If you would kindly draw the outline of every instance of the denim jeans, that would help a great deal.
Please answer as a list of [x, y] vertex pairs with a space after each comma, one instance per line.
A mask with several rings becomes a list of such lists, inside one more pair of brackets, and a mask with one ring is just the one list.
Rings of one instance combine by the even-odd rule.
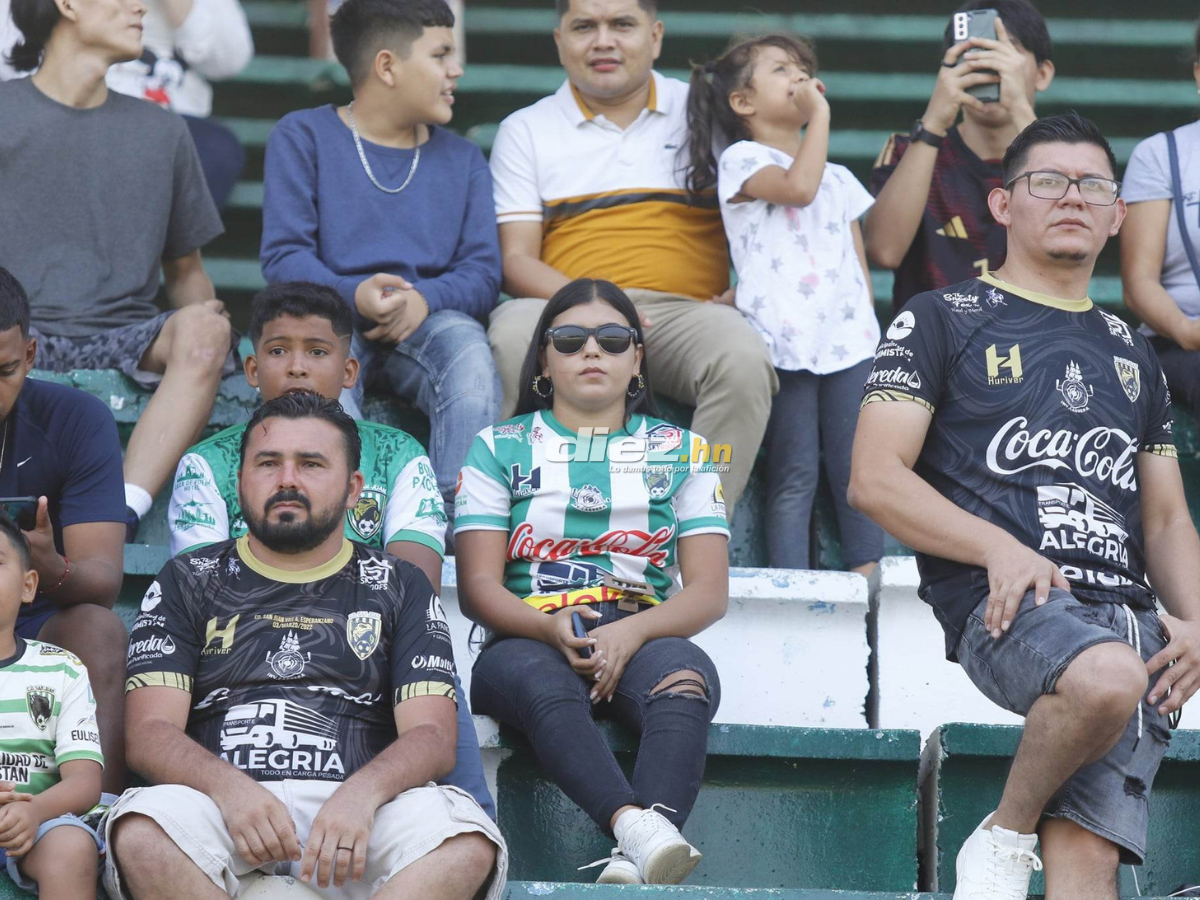
[[497, 818], [496, 808], [484, 775], [480, 749], [470, 707], [458, 675], [455, 674], [455, 687], [457, 699], [457, 732], [455, 764], [451, 772], [441, 781], [469, 793], [494, 822]]
[[[547, 775], [609, 835], [612, 815], [626, 804], [647, 808], [660, 802], [671, 810], [662, 813], [681, 829], [694, 804], [704, 773], [709, 725], [719, 704], [720, 688], [715, 666], [704, 651], [684, 638], [668, 637], [647, 641], [627, 663], [611, 702], [590, 703], [590, 683], [574, 671], [559, 650], [537, 640], [504, 637], [486, 645], [473, 665], [472, 704], [478, 713], [492, 716], [524, 733]], [[641, 735], [631, 784], [594, 721], [596, 716], [613, 719]], [[701, 674], [707, 697], [683, 692], [683, 685], [656, 692], [655, 688], [668, 676], [686, 670]], [[634, 613], [619, 613], [614, 602], [595, 605], [604, 614], [597, 626]]]
[[[994, 640], [984, 624], [987, 600], [982, 597], [965, 624], [956, 650], [961, 666], [977, 688], [995, 703], [1024, 717], [1041, 696], [1055, 692], [1059, 678], [1081, 653], [1098, 644], [1108, 642], [1128, 643], [1146, 662], [1167, 646], [1167, 633], [1154, 610], [1081, 599], [1064, 590], [1051, 587], [1046, 604], [1037, 607], [1033, 590], [1025, 593], [1008, 633]], [[1102, 757], [1079, 767], [1047, 803], [1042, 816], [1067, 819], [1117, 845], [1122, 863], [1140, 866], [1144, 861], [1149, 819], [1149, 799], [1153, 781], [1170, 740], [1169, 720], [1144, 698], [1138, 710], [1130, 719], [1117, 743]], [[1150, 678], [1149, 695], [1161, 672]]]
[[777, 370], [780, 388], [773, 401], [765, 443], [767, 460], [767, 521], [768, 563], [771, 567], [805, 569], [811, 568], [810, 551], [812, 512], [818, 484], [822, 450], [827, 478], [831, 487], [841, 538], [844, 565], [848, 569], [880, 560], [883, 554], [883, 531], [868, 518], [847, 503], [852, 445], [864, 385], [873, 364], [869, 359], [838, 372], [820, 375], [805, 371]]
[[409, 338], [395, 346], [369, 341], [356, 332], [352, 341], [352, 353], [360, 362], [363, 371], [355, 388], [343, 391], [340, 400], [347, 413], [361, 419], [364, 386], [382, 387], [415, 404], [430, 420], [431, 431], [429, 455], [451, 521], [454, 509], [453, 496], [457, 477], [472, 441], [480, 430], [498, 421], [501, 396], [500, 382], [483, 326], [478, 321], [457, 310], [442, 310], [432, 313]]

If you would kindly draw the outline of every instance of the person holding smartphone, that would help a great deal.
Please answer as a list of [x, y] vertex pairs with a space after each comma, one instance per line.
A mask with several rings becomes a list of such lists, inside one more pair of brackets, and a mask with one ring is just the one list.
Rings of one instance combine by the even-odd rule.
[[[1001, 159], [1012, 140], [1035, 119], [1035, 95], [1049, 87], [1055, 73], [1050, 37], [1043, 17], [1029, 0], [968, 0], [957, 11], [995, 10], [995, 39], [977, 38], [954, 42], [953, 19], [945, 31], [943, 54], [935, 88], [925, 111], [908, 135], [892, 134], [873, 166], [869, 187], [877, 200], [867, 217], [864, 237], [867, 256], [872, 264], [895, 271], [893, 302], [897, 312], [912, 296], [988, 273], [1003, 264], [1006, 250], [1005, 230], [996, 223], [988, 209], [988, 194], [1002, 185]], [[999, 85], [999, 101], [988, 103], [973, 95], [983, 87]]]
[[[720, 688], [714, 663], [689, 639], [724, 616], [728, 600], [728, 530], [721, 484], [713, 464], [693, 461], [704, 439], [656, 417], [639, 314], [630, 298], [612, 282], [580, 278], [558, 290], [543, 308], [522, 371], [518, 415], [477, 435], [457, 483], [455, 520], [459, 597], [464, 612], [491, 632], [473, 668], [471, 707], [525, 733], [548, 776], [618, 844], [598, 880], [603, 884], [675, 884], [685, 879], [701, 855], [680, 833], [698, 794], [705, 764], [708, 728], [719, 702]], [[634, 776], [627, 779], [594, 722], [598, 717], [611, 717], [641, 735]], [[575, 636], [572, 619], [577, 616], [590, 628], [584, 638]]]
[[98, 730], [105, 760], [103, 790], [115, 794], [124, 789], [124, 691], [127, 636], [124, 624], [112, 609], [122, 584], [125, 517], [121, 448], [114, 418], [102, 401], [76, 388], [27, 378], [37, 359], [38, 340], [31, 332], [31, 306], [22, 284], [7, 270], [0, 266], [0, 498], [25, 501], [6, 504], [13, 513], [28, 518], [18, 523], [29, 543], [31, 566], [38, 574], [38, 591], [32, 603], [22, 605], [14, 626], [18, 638], [56, 645], [78, 656], [88, 671], [97, 707]]

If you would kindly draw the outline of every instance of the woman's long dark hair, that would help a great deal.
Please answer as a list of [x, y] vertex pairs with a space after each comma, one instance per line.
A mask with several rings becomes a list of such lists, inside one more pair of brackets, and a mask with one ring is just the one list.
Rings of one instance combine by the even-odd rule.
[[728, 145], [750, 137], [742, 118], [731, 108], [728, 97], [731, 93], [748, 88], [759, 49], [766, 46], [781, 48], [815, 78], [817, 73], [817, 60], [814, 48], [807, 39], [783, 34], [770, 34], [737, 42], [720, 57], [703, 65], [693, 64], [687, 109], [689, 161], [685, 184], [692, 199], [716, 186], [719, 154]]
[[609, 281], [597, 279], [578, 279], [562, 287], [548, 302], [536, 326], [533, 339], [521, 370], [516, 415], [523, 415], [552, 406], [553, 396], [546, 400], [533, 390], [533, 379], [541, 374], [540, 353], [546, 342], [546, 332], [556, 317], [571, 308], [599, 300], [611, 305], [637, 333], [636, 342], [644, 348], [640, 371], [645, 385], [632, 396], [626, 395], [625, 410], [626, 422], [635, 412], [655, 417], [659, 414], [653, 395], [643, 332], [637, 311], [633, 303], [618, 286]]
[[54, 28], [62, 18], [54, 0], [11, 0], [11, 18], [24, 39], [13, 46], [7, 58], [10, 65], [17, 71], [33, 71], [40, 66], [46, 45]]

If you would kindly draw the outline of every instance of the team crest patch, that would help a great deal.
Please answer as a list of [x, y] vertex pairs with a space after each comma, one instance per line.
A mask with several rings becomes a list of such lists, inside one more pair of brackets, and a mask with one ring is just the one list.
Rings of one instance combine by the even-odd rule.
[[294, 631], [288, 631], [281, 642], [280, 649], [274, 654], [268, 652], [265, 658], [271, 669], [271, 677], [279, 679], [294, 679], [302, 676], [307, 662], [311, 661], [311, 653], [301, 653], [299, 649], [299, 641]]
[[1083, 412], [1087, 410], [1090, 400], [1093, 395], [1093, 388], [1084, 382], [1080, 366], [1074, 361], [1070, 361], [1066, 367], [1063, 380], [1056, 380], [1055, 388], [1062, 394], [1062, 404], [1073, 412]]
[[673, 470], [668, 467], [649, 468], [643, 472], [643, 481], [646, 489], [651, 499], [656, 500], [661, 499], [669, 493], [673, 482]]
[[386, 503], [386, 494], [381, 490], [374, 488], [367, 488], [362, 491], [357, 502], [353, 508], [347, 511], [347, 519], [353, 531], [361, 538], [366, 541], [372, 540], [383, 526], [383, 510]]
[[711, 511], [722, 516], [726, 516], [726, 506], [724, 497], [723, 486], [719, 481], [714, 490], [710, 507]]
[[602, 511], [608, 509], [610, 505], [610, 499], [604, 496], [601, 490], [596, 485], [586, 484], [571, 491], [571, 505], [578, 510], [586, 512], [593, 511]]
[[1124, 358], [1114, 357], [1114, 365], [1123, 390], [1131, 402], [1136, 402], [1140, 395], [1140, 369], [1137, 364]]
[[374, 612], [366, 612], [360, 611], [351, 614], [347, 619], [347, 640], [351, 649], [360, 660], [364, 661], [371, 656], [378, 646], [382, 628], [381, 614]]
[[52, 714], [54, 701], [54, 689], [46, 686], [31, 686], [26, 689], [27, 708], [32, 721], [40, 731], [46, 731]]

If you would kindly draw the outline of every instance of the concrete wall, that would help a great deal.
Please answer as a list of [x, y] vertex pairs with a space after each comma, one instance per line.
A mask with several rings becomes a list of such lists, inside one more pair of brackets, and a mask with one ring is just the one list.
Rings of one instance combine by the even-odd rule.
[[[865, 705], [869, 688], [868, 673], [869, 650], [866, 624], [869, 605], [867, 581], [862, 576], [835, 572], [732, 568], [730, 574], [730, 604], [726, 617], [694, 639], [713, 659], [721, 679], [722, 700], [715, 719], [717, 723], [852, 728], [867, 728]], [[467, 642], [472, 626], [459, 609], [455, 570], [449, 561], [444, 567], [442, 601], [451, 629], [454, 651], [464, 689], [469, 697], [471, 665], [475, 655]]]
[[914, 557], [888, 557], [881, 562], [878, 590], [873, 600], [876, 617], [875, 642], [875, 681], [879, 728], [908, 728], [920, 730], [925, 739], [940, 725], [953, 722], [992, 724], [1022, 724], [1022, 718], [995, 705], [977, 690], [959, 666], [946, 660], [943, 632], [932, 611], [917, 595], [919, 578]]

